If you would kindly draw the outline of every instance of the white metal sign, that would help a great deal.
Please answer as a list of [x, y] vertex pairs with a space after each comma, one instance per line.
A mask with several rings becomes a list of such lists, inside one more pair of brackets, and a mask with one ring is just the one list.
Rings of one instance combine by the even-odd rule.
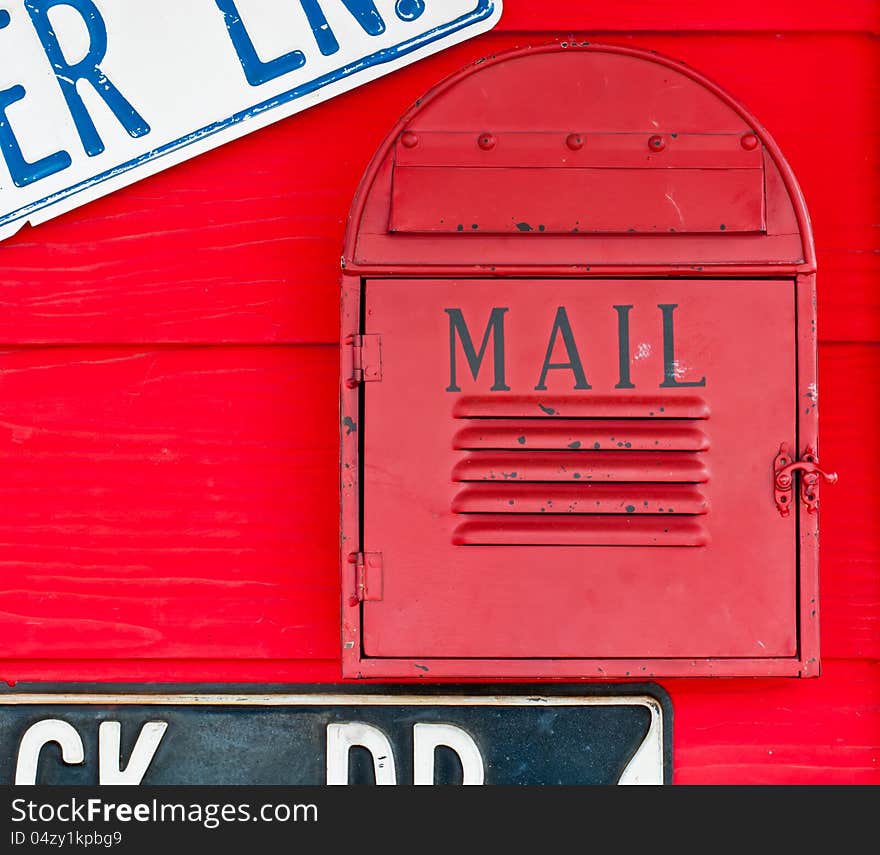
[[148, 0], [4, 0], [0, 5], [0, 239], [8, 237], [26, 222], [37, 223], [362, 84], [491, 28], [501, 16], [502, 0]]

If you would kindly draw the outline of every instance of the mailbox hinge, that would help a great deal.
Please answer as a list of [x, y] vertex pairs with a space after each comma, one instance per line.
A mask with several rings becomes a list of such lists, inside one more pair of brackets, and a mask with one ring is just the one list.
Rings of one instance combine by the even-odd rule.
[[833, 485], [839, 478], [836, 472], [827, 473], [819, 467], [817, 455], [811, 446], [806, 447], [802, 460], [796, 461], [788, 445], [782, 442], [774, 461], [774, 491], [776, 504], [781, 515], [785, 517], [790, 514], [793, 497], [794, 472], [799, 471], [801, 475], [800, 484], [800, 498], [808, 513], [816, 513], [818, 509], [818, 488], [820, 477]]
[[382, 553], [374, 552], [358, 552], [351, 555], [349, 559], [355, 566], [355, 601], [358, 602], [383, 600], [383, 558]]
[[352, 375], [349, 381], [349, 386], [353, 387], [362, 383], [381, 381], [382, 377], [381, 344], [381, 334], [364, 334], [351, 336], [352, 358]]

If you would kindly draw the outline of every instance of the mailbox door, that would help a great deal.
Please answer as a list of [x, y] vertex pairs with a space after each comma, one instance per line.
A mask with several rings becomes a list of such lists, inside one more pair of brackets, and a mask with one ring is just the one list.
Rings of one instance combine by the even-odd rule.
[[382, 370], [362, 386], [362, 549], [381, 555], [362, 608], [364, 657], [518, 658], [791, 657], [797, 654], [797, 513], [782, 517], [775, 506], [771, 471], [781, 442], [797, 448], [795, 287], [793, 281], [606, 280], [602, 281], [366, 280], [363, 328]]

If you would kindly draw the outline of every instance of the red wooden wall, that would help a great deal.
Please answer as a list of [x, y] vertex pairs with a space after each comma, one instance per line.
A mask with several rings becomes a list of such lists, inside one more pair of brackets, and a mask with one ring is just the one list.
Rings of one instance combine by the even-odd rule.
[[813, 220], [818, 255], [822, 461], [842, 478], [823, 494], [821, 588], [823, 673], [819, 679], [666, 680], [675, 707], [674, 764], [678, 783], [880, 783], [880, 491], [876, 458], [880, 420], [880, 115], [878, 109], [880, 4], [867, 0], [830, 4], [813, 0], [744, 0], [736, 5], [693, 0], [674, 3], [506, 0], [502, 24], [488, 34], [9, 239], [0, 248], [0, 678], [9, 681], [339, 681], [338, 476], [338, 270], [345, 220], [361, 173], [386, 132], [410, 103], [443, 77], [483, 54], [570, 36], [657, 50], [696, 68], [741, 101], [774, 135], [801, 182]]

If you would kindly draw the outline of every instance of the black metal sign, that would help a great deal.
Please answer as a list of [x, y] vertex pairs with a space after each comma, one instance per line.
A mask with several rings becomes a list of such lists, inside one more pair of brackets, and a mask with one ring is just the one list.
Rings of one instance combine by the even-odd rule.
[[202, 687], [189, 693], [178, 687], [145, 687], [116, 692], [103, 687], [3, 692], [0, 696], [0, 784], [88, 785], [118, 783], [153, 785], [495, 784], [658, 784], [671, 782], [671, 703], [659, 686], [627, 685], [608, 687], [439, 687], [425, 688], [276, 687], [246, 691]]

